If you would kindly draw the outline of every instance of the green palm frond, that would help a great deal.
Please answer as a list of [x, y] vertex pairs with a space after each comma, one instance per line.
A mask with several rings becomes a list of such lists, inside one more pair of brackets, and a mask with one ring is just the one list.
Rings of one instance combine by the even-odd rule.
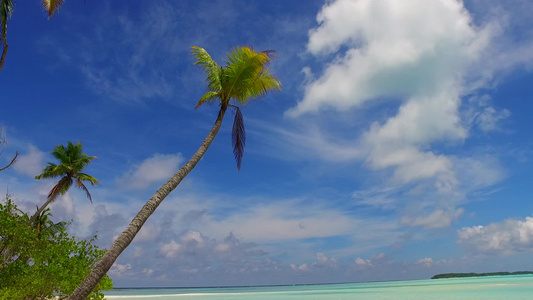
[[66, 169], [65, 166], [53, 164], [54, 163], [49, 162], [47, 166], [44, 168], [43, 173], [40, 174], [34, 177], [36, 178], [34, 179], [51, 178], [57, 177], [61, 176], [66, 173]]
[[253, 82], [260, 76], [263, 71], [265, 66], [270, 62], [269, 56], [264, 53], [259, 52], [259, 53], [248, 47], [241, 47], [239, 48], [234, 48], [228, 56], [228, 65], [226, 69], [225, 76], [228, 80], [227, 93], [228, 96], [234, 99], [242, 105], [246, 104], [249, 99], [250, 90], [254, 87]]
[[192, 64], [198, 65], [206, 71], [206, 83], [209, 91], [221, 91], [222, 87], [221, 79], [223, 70], [210, 56], [205, 49], [197, 47], [192, 47], [192, 54], [196, 61]]
[[240, 105], [245, 105], [249, 100], [258, 98], [273, 90], [281, 91], [281, 82], [274, 76], [273, 76], [268, 68], [269, 63], [275, 57], [275, 51], [270, 51], [257, 52], [250, 47], [234, 47], [227, 56], [225, 67], [218, 66], [204, 49], [197, 47], [192, 47], [192, 53], [195, 59], [195, 64], [199, 65], [206, 71], [207, 75], [206, 79], [208, 91], [199, 101], [196, 105], [197, 108], [204, 103], [219, 100], [221, 105], [221, 110], [225, 110], [228, 106], [236, 107], [236, 113], [232, 133], [233, 152], [237, 163], [237, 168], [240, 169], [246, 139], [243, 118], [240, 109], [236, 106], [230, 104], [231, 99], [235, 101]]
[[275, 77], [271, 75], [268, 69], [263, 72], [254, 80], [252, 88], [248, 89], [248, 97], [255, 99], [261, 97], [265, 95], [271, 91], [281, 91], [282, 89], [281, 82]]
[[91, 185], [100, 185], [100, 184], [99, 180], [98, 180], [92, 176], [89, 175], [84, 173], [77, 173], [76, 176], [77, 179], [82, 181], [86, 181], [91, 183]]
[[43, 0], [43, 5], [48, 14], [49, 18], [50, 17], [59, 10], [64, 1], [65, 0]]
[[220, 96], [220, 92], [214, 91], [208, 91], [207, 93], [202, 96], [202, 97], [198, 102], [195, 107], [195, 109], [202, 105], [203, 103], [208, 102], [212, 102], [219, 98]]

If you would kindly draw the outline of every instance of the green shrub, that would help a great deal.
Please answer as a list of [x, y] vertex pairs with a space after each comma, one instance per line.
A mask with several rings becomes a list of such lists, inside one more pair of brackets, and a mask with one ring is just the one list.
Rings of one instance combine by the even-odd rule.
[[[102, 257], [105, 252], [92, 244], [96, 238], [88, 240], [80, 240], [70, 237], [66, 231], [66, 223], [52, 223], [46, 216], [46, 223], [31, 227], [28, 215], [22, 212], [8, 199], [5, 204], [0, 204], [0, 299], [40, 299], [51, 298], [56, 296], [60, 299], [72, 292], [87, 275], [96, 262]], [[103, 299], [102, 290], [108, 290], [112, 288], [112, 280], [106, 275], [87, 299]]]

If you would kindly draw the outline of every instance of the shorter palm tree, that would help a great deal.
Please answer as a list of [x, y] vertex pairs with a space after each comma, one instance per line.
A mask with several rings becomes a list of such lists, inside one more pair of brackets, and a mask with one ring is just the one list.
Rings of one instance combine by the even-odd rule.
[[87, 174], [80, 172], [97, 156], [89, 156], [82, 152], [82, 144], [79, 142], [75, 144], [69, 141], [66, 147], [62, 145], [58, 145], [52, 152], [52, 154], [59, 162], [59, 164], [50, 163], [44, 168], [43, 172], [35, 177], [36, 179], [53, 178], [61, 177], [56, 185], [53, 187], [48, 195], [47, 200], [36, 212], [32, 217], [31, 220], [36, 220], [43, 210], [60, 195], [65, 194], [75, 182], [76, 187], [84, 191], [91, 202], [92, 202], [92, 197], [89, 191], [83, 182], [88, 182], [93, 185], [100, 184], [97, 179]]
[[48, 238], [53, 236], [62, 229], [66, 229], [68, 222], [61, 222], [55, 223], [49, 218], [53, 216], [52, 215], [49, 208], [45, 208], [41, 213], [34, 223], [33, 226], [36, 231], [39, 238]]

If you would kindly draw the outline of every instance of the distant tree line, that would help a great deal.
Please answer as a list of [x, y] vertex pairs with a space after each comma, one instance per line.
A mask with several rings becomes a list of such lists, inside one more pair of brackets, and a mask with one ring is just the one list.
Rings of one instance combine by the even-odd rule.
[[533, 275], [533, 271], [520, 271], [516, 272], [503, 272], [481, 273], [450, 273], [438, 274], [430, 278], [432, 279], [453, 278], [474, 277], [495, 276], [499, 276], [520, 275]]

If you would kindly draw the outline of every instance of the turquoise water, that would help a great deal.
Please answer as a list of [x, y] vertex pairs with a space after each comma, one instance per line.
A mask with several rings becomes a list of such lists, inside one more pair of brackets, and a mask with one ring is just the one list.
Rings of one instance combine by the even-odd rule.
[[405, 281], [314, 285], [262, 287], [197, 288], [191, 289], [180, 288], [150, 289], [117, 289], [106, 293], [107, 299], [134, 300], [193, 300], [260, 300], [265, 299], [288, 300], [313, 300], [324, 299], [333, 300], [364, 299], [379, 300], [384, 299], [407, 300], [439, 300], [443, 299], [464, 300], [509, 299], [518, 300], [525, 299], [529, 300], [533, 299], [533, 276], [496, 276], [486, 277]]

